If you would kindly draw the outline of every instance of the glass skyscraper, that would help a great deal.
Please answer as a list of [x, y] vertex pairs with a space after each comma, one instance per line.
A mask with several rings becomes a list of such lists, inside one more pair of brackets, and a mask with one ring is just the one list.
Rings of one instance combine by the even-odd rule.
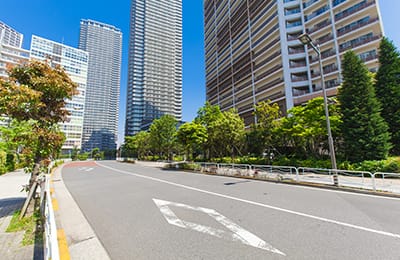
[[122, 35], [121, 30], [113, 26], [91, 20], [83, 19], [80, 24], [80, 29], [79, 48], [89, 52], [89, 64], [84, 119], [83, 141], [82, 148], [83, 151], [89, 151], [96, 147], [102, 150], [116, 149], [118, 121], [120, 79], [120, 75], [122, 44]]
[[66, 140], [62, 147], [62, 151], [65, 155], [73, 150], [71, 149], [81, 149], [81, 145], [82, 137], [84, 108], [88, 66], [88, 53], [85, 51], [33, 35], [31, 41], [30, 58], [34, 60], [40, 60], [44, 61], [48, 60], [51, 64], [62, 66], [72, 81], [78, 84], [78, 88], [79, 94], [75, 95], [71, 100], [67, 100], [66, 104], [66, 108], [70, 113], [66, 122], [60, 124], [60, 130], [64, 132], [66, 136]]
[[150, 125], [153, 120], [160, 117], [164, 114], [168, 114], [174, 116], [177, 120], [181, 120], [182, 100], [182, 0], [133, 0], [131, 8], [129, 49], [128, 72], [127, 101], [127, 106], [125, 128], [125, 135], [133, 135], [142, 130], [146, 130]]

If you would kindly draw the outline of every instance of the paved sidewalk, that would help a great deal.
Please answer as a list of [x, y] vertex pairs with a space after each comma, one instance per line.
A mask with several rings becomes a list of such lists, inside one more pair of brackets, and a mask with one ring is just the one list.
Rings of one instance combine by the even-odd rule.
[[29, 175], [24, 173], [22, 169], [14, 172], [5, 174], [0, 176], [0, 258], [6, 260], [12, 260], [39, 259], [35, 254], [35, 250], [34, 245], [26, 246], [22, 246], [21, 243], [23, 236], [23, 232], [17, 232], [7, 233], [5, 232], [8, 226], [14, 212], [22, 207], [23, 204], [26, 197], [26, 193], [21, 191], [23, 185], [27, 184], [29, 179]]

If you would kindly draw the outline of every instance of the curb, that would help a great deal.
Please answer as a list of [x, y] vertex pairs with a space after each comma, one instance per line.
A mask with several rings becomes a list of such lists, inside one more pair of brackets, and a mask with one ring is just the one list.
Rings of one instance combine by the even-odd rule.
[[315, 188], [332, 190], [352, 193], [356, 193], [376, 196], [385, 197], [396, 198], [400, 198], [400, 194], [391, 193], [382, 191], [382, 192], [375, 191], [358, 188], [345, 187], [343, 186], [336, 187], [332, 185], [314, 183], [302, 182], [285, 181], [285, 180], [280, 181], [272, 179], [267, 179], [257, 178], [246, 176], [234, 176], [214, 173], [204, 172], [192, 170], [184, 169], [167, 168], [163, 168], [164, 170], [177, 171], [188, 172], [198, 174], [208, 175], [215, 176], [226, 177], [251, 180], [269, 182], [279, 184], [284, 184], [298, 186], [311, 187]]
[[52, 175], [52, 179], [51, 184], [54, 192], [52, 201], [58, 203], [58, 211], [55, 210], [55, 214], [60, 255], [60, 259], [68, 260], [71, 259], [93, 260], [91, 259], [107, 260], [111, 259], [107, 252], [74, 199], [64, 184], [61, 173], [62, 169], [66, 164], [63, 165], [55, 169]]

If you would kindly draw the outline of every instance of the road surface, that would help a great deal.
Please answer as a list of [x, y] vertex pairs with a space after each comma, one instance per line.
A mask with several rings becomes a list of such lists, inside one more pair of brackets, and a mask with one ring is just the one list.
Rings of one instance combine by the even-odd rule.
[[400, 199], [388, 198], [288, 185], [275, 183], [206, 175], [177, 171], [166, 170], [110, 161], [72, 163], [64, 166], [62, 174], [64, 182], [112, 259], [369, 259], [400, 259]]

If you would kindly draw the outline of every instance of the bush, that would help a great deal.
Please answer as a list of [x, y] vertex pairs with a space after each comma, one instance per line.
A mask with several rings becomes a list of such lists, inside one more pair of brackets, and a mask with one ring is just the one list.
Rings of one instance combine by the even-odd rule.
[[15, 170], [15, 155], [11, 153], [7, 153], [6, 158], [6, 165], [7, 171], [9, 171], [10, 172]]
[[83, 161], [88, 159], [89, 155], [89, 153], [81, 153], [77, 155], [78, 160]]
[[3, 151], [0, 151], [0, 175], [6, 173], [7, 171], [6, 163], [7, 157], [7, 153]]

